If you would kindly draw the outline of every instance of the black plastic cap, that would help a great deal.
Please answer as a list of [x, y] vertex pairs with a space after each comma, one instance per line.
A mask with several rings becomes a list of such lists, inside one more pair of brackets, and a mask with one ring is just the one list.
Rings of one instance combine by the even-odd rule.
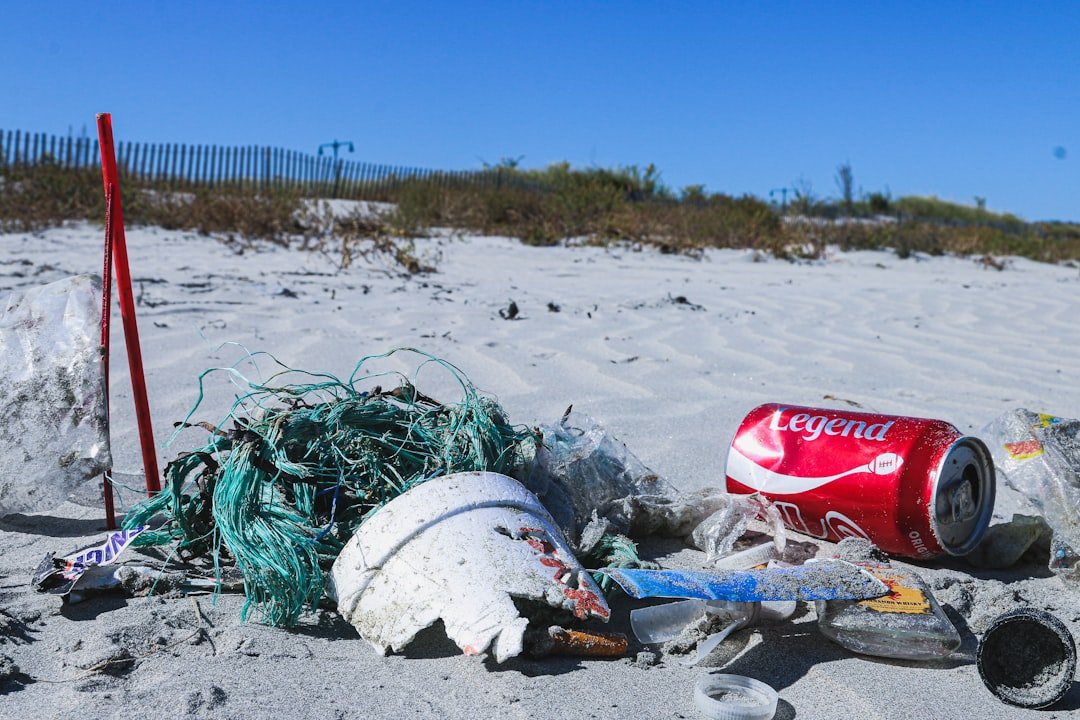
[[994, 695], [1008, 704], [1031, 709], [1044, 708], [1060, 700], [1072, 686], [1077, 660], [1075, 643], [1067, 627], [1056, 617], [1048, 612], [1027, 608], [1020, 608], [1004, 614], [995, 619], [980, 640], [977, 653], [977, 667], [983, 682]]

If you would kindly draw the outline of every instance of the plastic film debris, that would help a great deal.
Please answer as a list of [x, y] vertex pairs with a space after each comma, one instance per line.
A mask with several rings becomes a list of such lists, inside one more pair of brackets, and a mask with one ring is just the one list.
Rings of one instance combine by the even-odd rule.
[[100, 350], [101, 281], [97, 276], [81, 275], [12, 294], [7, 299], [0, 314], [0, 383], [6, 400], [0, 407], [0, 513], [42, 511], [58, 506], [79, 484], [107, 470], [111, 463], [105, 381]]
[[1080, 420], [1057, 417], [1017, 408], [1000, 416], [986, 428], [985, 435], [997, 468], [1010, 486], [1022, 493], [1037, 506], [1053, 532], [1050, 566], [1053, 571], [1072, 581], [1080, 580]]

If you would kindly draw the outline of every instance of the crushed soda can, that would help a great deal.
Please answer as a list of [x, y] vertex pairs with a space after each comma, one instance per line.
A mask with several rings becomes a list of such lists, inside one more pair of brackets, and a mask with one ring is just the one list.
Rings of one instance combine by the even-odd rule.
[[888, 554], [906, 557], [931, 557], [945, 554], [963, 555], [974, 550], [989, 524], [994, 507], [995, 477], [990, 451], [980, 439], [964, 435], [952, 425], [940, 420], [768, 404], [753, 409], [742, 422], [732, 441], [727, 458], [726, 489], [733, 494], [761, 493], [777, 507], [787, 527], [801, 533], [835, 542], [851, 536], [867, 538]]

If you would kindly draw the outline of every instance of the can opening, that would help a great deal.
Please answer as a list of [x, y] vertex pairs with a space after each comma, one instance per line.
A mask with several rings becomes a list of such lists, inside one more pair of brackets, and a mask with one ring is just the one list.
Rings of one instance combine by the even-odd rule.
[[935, 493], [933, 526], [942, 547], [949, 554], [962, 555], [972, 551], [981, 539], [992, 515], [995, 491], [994, 469], [988, 450], [980, 440], [970, 437], [959, 438], [946, 453], [939, 469]]
[[979, 485], [978, 470], [974, 464], [968, 463], [962, 471], [960, 484], [950, 493], [950, 500], [953, 522], [960, 522], [974, 517], [978, 511]]

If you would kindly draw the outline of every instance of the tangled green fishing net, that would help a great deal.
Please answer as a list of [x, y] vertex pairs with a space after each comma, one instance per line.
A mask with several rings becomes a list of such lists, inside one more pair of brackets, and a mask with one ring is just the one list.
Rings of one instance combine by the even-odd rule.
[[[511, 426], [496, 401], [481, 394], [457, 368], [429, 354], [408, 348], [362, 358], [346, 380], [323, 374], [299, 373], [306, 382], [286, 382], [298, 372], [287, 370], [259, 383], [250, 382], [233, 368], [225, 368], [244, 390], [220, 424], [188, 423], [203, 400], [203, 381], [211, 369], [200, 375], [200, 398], [181, 427], [203, 427], [210, 435], [204, 447], [181, 455], [165, 469], [166, 488], [126, 514], [124, 528], [147, 524], [159, 513], [165, 517], [164, 524], [137, 537], [136, 545], [175, 544], [181, 557], [211, 555], [216, 565], [231, 557], [244, 577], [246, 599], [242, 618], [254, 607], [268, 624], [293, 625], [307, 606], [313, 608], [323, 595], [323, 574], [364, 519], [388, 501], [429, 478], [462, 471], [493, 471], [510, 475], [530, 451], [535, 438], [527, 428]], [[415, 377], [428, 365], [449, 373], [462, 391], [457, 402], [441, 403], [417, 390]], [[420, 363], [411, 376], [395, 372], [369, 373], [369, 363], [399, 353], [415, 353]], [[389, 389], [373, 383], [395, 381]]]

